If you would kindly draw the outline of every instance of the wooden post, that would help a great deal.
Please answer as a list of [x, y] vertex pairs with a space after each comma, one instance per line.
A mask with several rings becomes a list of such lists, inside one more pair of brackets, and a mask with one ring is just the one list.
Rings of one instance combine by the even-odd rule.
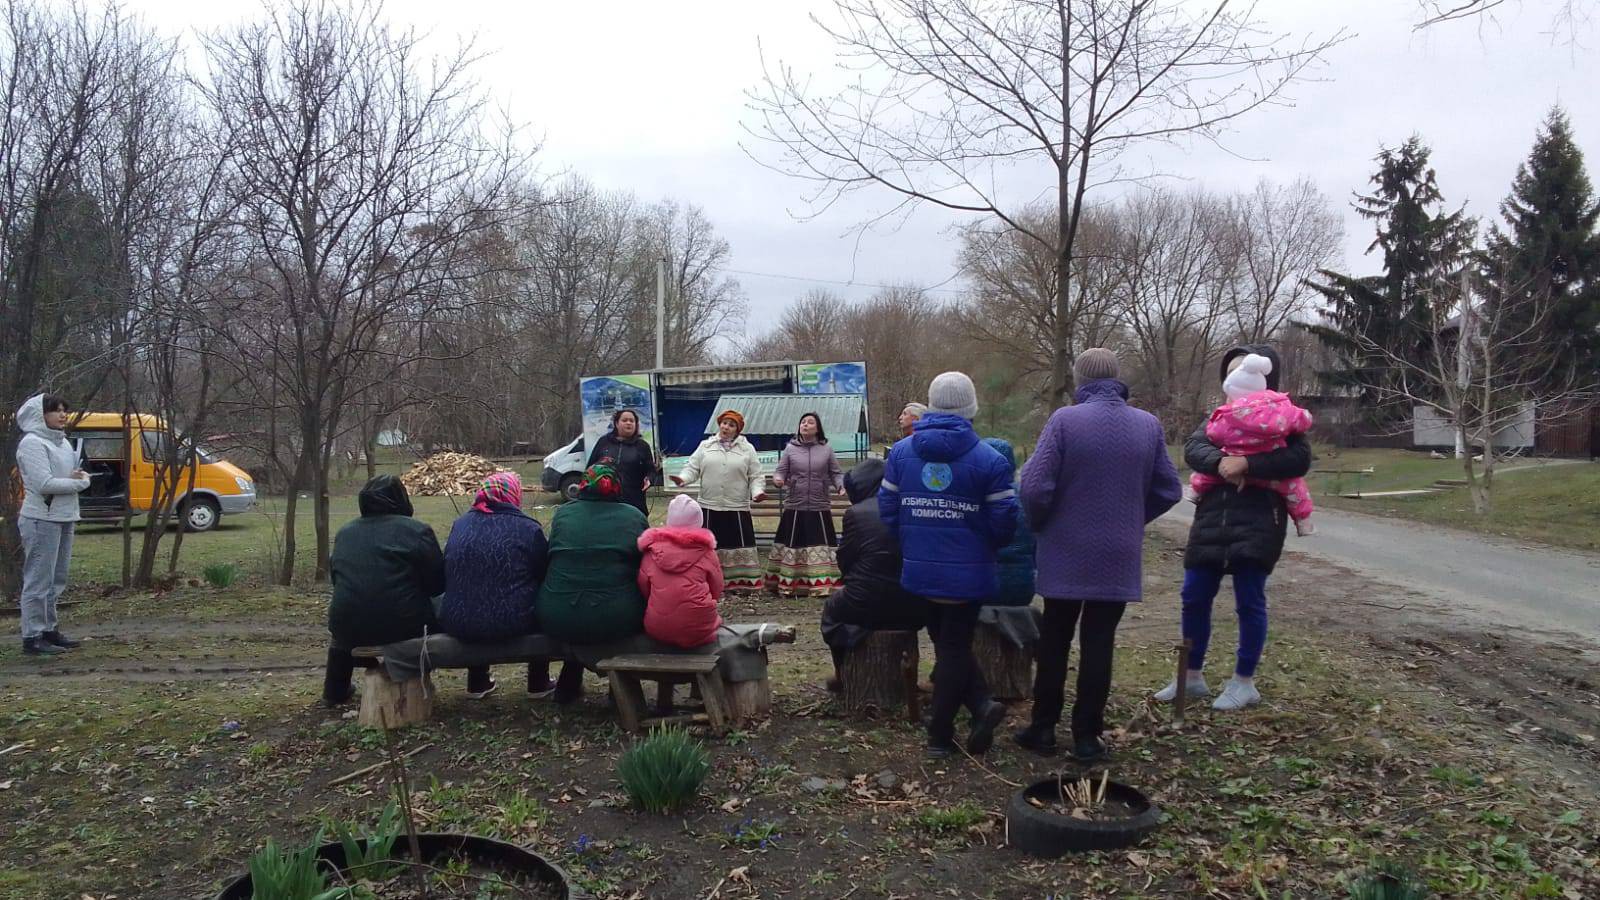
[[993, 625], [981, 623], [977, 626], [973, 643], [973, 653], [977, 664], [995, 698], [1008, 701], [1026, 699], [1032, 694], [1034, 654], [1030, 650], [1018, 648]]
[[909, 720], [915, 722], [919, 717], [916, 681], [919, 658], [917, 632], [902, 630], [872, 630], [862, 642], [845, 653], [840, 669], [844, 710], [854, 715], [867, 715], [905, 709]]
[[771, 714], [772, 696], [770, 682], [766, 677], [759, 679], [725, 684], [730, 718], [736, 724], [767, 718]]
[[1175, 728], [1182, 728], [1185, 723], [1185, 717], [1187, 698], [1187, 662], [1192, 645], [1192, 640], [1185, 639], [1175, 646], [1176, 664], [1176, 695], [1174, 699], [1172, 723]]
[[379, 666], [365, 670], [358, 722], [362, 726], [381, 729], [399, 728], [425, 722], [431, 717], [434, 688], [428, 675], [400, 682], [390, 679], [383, 667]]

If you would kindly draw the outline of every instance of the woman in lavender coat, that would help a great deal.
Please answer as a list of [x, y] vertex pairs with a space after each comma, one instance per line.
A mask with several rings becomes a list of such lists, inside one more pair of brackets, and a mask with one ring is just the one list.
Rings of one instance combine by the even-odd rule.
[[1057, 752], [1055, 729], [1062, 712], [1069, 651], [1075, 630], [1080, 636], [1079, 674], [1071, 721], [1074, 757], [1084, 762], [1104, 756], [1104, 710], [1110, 689], [1115, 633], [1127, 603], [1141, 600], [1144, 527], [1181, 500], [1181, 484], [1167, 452], [1163, 429], [1154, 415], [1127, 405], [1128, 389], [1119, 379], [1118, 358], [1109, 350], [1095, 347], [1078, 356], [1074, 368], [1077, 389], [1075, 405], [1058, 409], [1051, 417], [1021, 475], [1021, 504], [1037, 536], [1037, 592], [1045, 598], [1037, 660], [1032, 724], [1013, 735], [1019, 746], [1049, 756]]

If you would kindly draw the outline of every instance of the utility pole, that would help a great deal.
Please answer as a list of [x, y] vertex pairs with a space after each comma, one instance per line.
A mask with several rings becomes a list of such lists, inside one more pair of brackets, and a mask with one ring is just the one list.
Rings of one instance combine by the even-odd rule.
[[[1464, 267], [1460, 276], [1457, 351], [1457, 397], [1453, 405], [1457, 416], [1465, 416], [1467, 407], [1466, 397], [1471, 385], [1471, 363], [1472, 343], [1476, 326], [1472, 320], [1473, 314], [1470, 293], [1470, 272]], [[1466, 439], [1464, 423], [1457, 421], [1456, 425], [1455, 458], [1462, 459], [1472, 451]], [[1492, 452], [1492, 448], [1486, 445], [1485, 454]], [[1492, 435], [1488, 440], [1492, 443]]]
[[660, 369], [664, 368], [665, 332], [665, 295], [666, 259], [658, 257], [656, 275], [656, 345], [655, 368]]

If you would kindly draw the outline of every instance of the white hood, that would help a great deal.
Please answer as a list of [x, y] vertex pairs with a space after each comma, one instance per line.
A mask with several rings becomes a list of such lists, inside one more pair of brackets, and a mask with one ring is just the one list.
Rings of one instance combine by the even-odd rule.
[[43, 407], [44, 394], [38, 394], [28, 399], [17, 411], [15, 418], [18, 429], [27, 434], [32, 434], [52, 443], [58, 444], [65, 441], [65, 432], [47, 427]]

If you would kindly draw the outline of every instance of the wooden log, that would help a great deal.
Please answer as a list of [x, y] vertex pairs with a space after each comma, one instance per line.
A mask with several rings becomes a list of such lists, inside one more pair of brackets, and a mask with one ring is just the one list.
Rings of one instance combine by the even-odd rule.
[[1032, 696], [1034, 655], [1031, 650], [1018, 648], [993, 625], [981, 623], [977, 626], [973, 642], [973, 653], [978, 666], [995, 698], [1007, 701], [1026, 699]]
[[379, 666], [365, 670], [358, 723], [364, 727], [396, 729], [426, 722], [431, 716], [434, 689], [429, 676], [398, 682], [391, 679], [383, 668]]
[[700, 688], [705, 712], [710, 720], [710, 726], [714, 733], [721, 734], [725, 733], [729, 726], [728, 704], [724, 688], [725, 683], [720, 673], [713, 670], [696, 675], [696, 682]]
[[646, 718], [645, 700], [639, 678], [635, 673], [612, 670], [608, 674], [612, 694], [623, 729], [629, 732], [639, 732]]
[[847, 713], [867, 716], [904, 710], [909, 721], [916, 722], [920, 717], [916, 680], [919, 662], [918, 635], [916, 631], [894, 630], [874, 630], [858, 645], [846, 652], [840, 670], [843, 706]]
[[739, 682], [727, 683], [725, 692], [731, 720], [740, 724], [769, 717], [771, 713], [772, 703], [772, 694], [769, 680], [764, 677], [760, 679]]

